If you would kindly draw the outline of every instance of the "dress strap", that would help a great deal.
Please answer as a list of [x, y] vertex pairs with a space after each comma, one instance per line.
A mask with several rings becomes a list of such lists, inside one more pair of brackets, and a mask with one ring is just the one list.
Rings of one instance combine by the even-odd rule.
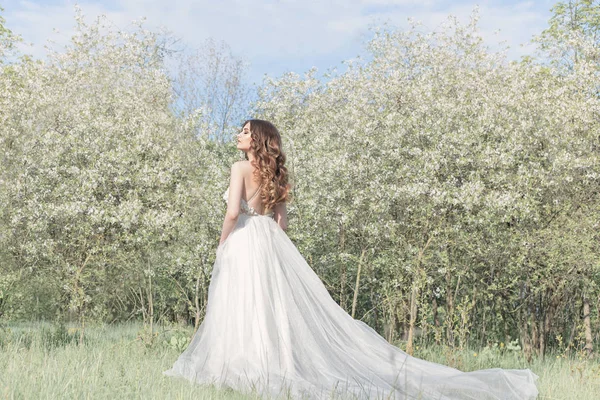
[[261, 184], [255, 192], [250, 199], [246, 200], [246, 203], [249, 203], [256, 195], [260, 190], [262, 186], [262, 182]]

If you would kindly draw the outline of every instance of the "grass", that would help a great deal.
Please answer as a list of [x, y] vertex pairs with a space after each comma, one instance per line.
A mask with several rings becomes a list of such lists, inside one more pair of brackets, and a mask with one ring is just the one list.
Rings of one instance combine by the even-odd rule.
[[[168, 369], [187, 344], [187, 339], [192, 332], [191, 328], [158, 327], [151, 346], [148, 334], [138, 322], [111, 326], [103, 325], [87, 327], [83, 345], [78, 344], [79, 334], [76, 328], [68, 326], [58, 326], [41, 322], [29, 322], [0, 326], [0, 399], [246, 399], [251, 397], [232, 391], [200, 386], [181, 379], [163, 376], [162, 371]], [[554, 354], [527, 364], [520, 351], [506, 349], [499, 345], [476, 351], [429, 346], [416, 349], [415, 356], [466, 370], [498, 367], [507, 368], [531, 368], [539, 377], [540, 399], [558, 399], [597, 400], [600, 396], [600, 361], [562, 354]]]

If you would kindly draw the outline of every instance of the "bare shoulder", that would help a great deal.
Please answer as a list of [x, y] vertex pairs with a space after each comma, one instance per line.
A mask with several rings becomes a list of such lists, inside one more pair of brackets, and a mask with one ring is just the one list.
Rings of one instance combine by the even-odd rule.
[[250, 168], [252, 167], [250, 161], [248, 160], [241, 160], [233, 163], [233, 166], [236, 166], [240, 168]]
[[245, 160], [240, 160], [242, 161], [237, 161], [232, 164], [232, 169], [235, 169], [240, 171], [244, 171], [251, 167], [249, 161]]
[[240, 160], [242, 161], [237, 161], [233, 163], [232, 167], [232, 171], [238, 171], [236, 172], [246, 177], [247, 177], [251, 176], [253, 171], [253, 167], [250, 162], [251, 161], [245, 160]]

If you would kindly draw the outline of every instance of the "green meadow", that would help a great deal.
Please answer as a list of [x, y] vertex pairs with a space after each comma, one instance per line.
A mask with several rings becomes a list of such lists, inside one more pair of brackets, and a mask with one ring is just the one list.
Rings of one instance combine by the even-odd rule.
[[[187, 344], [192, 332], [190, 327], [158, 326], [151, 335], [140, 323], [87, 326], [82, 344], [80, 345], [78, 328], [41, 322], [3, 324], [0, 328], [0, 398], [5, 399], [244, 399], [257, 397], [228, 390], [220, 390], [210, 386], [199, 386], [182, 379], [163, 376], [162, 371], [168, 369]], [[531, 368], [539, 377], [540, 399], [558, 399], [597, 400], [600, 395], [600, 361], [587, 359], [576, 353], [553, 353], [542, 359], [535, 359], [528, 365], [521, 351], [509, 344], [501, 343], [479, 349], [454, 349], [438, 346], [417, 346], [415, 353], [417, 357], [467, 370], [498, 367], [507, 368]]]

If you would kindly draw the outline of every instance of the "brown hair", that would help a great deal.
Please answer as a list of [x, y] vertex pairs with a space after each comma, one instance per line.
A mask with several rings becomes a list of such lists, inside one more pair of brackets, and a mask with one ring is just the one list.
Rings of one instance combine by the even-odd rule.
[[[255, 159], [253, 164], [256, 169], [254, 173], [256, 180], [262, 184], [260, 196], [264, 205], [265, 209], [273, 209], [275, 205], [281, 202], [289, 202], [291, 185], [288, 181], [288, 172], [285, 166], [286, 157], [282, 150], [281, 137], [279, 132], [273, 124], [267, 121], [258, 119], [246, 120], [242, 125], [242, 129], [248, 123], [250, 123], [250, 130], [252, 139], [251, 144], [251, 148], [255, 155]], [[246, 161], [248, 159], [247, 153], [245, 154]]]

